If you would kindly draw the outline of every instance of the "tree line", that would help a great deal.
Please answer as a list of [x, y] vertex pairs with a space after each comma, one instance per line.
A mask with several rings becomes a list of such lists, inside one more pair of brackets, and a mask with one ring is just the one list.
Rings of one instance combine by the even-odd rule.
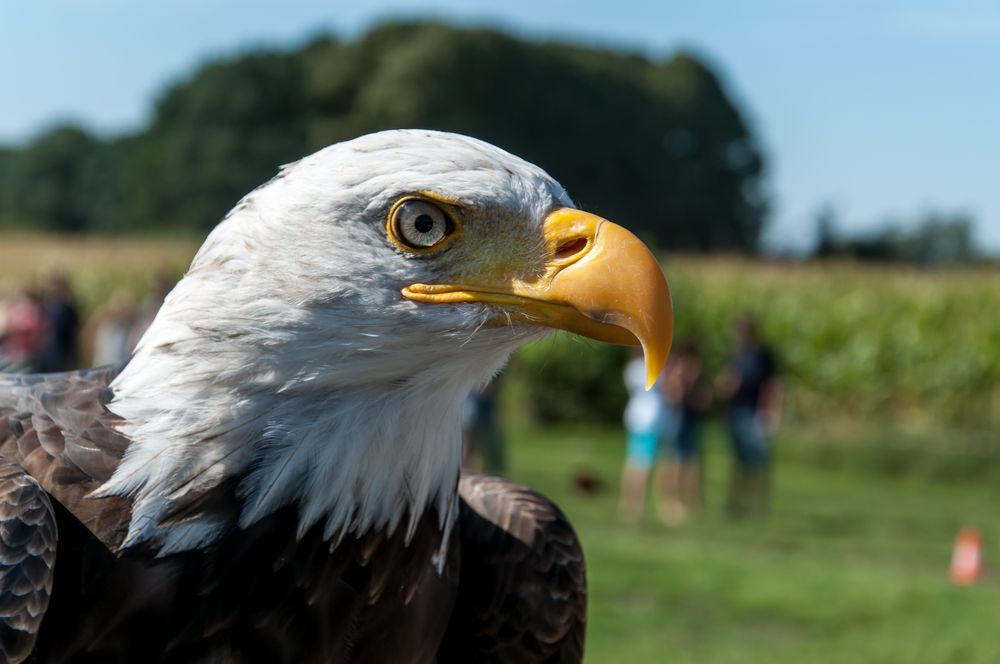
[[822, 259], [845, 259], [886, 263], [891, 262], [930, 266], [942, 266], [985, 262], [990, 259], [976, 245], [974, 237], [974, 220], [969, 214], [962, 212], [928, 211], [904, 224], [887, 220], [872, 230], [850, 233], [841, 230], [833, 207], [827, 206], [820, 209], [816, 217], [817, 240], [810, 257]]
[[581, 206], [626, 225], [665, 248], [697, 251], [720, 250], [752, 251], [757, 247], [767, 211], [762, 150], [742, 114], [708, 64], [684, 51], [665, 59], [560, 42], [524, 40], [501, 32], [421, 22], [395, 22], [382, 25], [353, 41], [325, 35], [293, 50], [252, 52], [206, 64], [189, 77], [168, 87], [159, 97], [147, 127], [130, 135], [101, 139], [79, 126], [56, 126], [23, 146], [0, 149], [0, 226], [68, 232], [203, 232], [217, 222], [241, 195], [273, 175], [277, 167], [331, 143], [385, 128], [416, 127], [455, 131], [485, 139], [542, 166], [563, 183]]

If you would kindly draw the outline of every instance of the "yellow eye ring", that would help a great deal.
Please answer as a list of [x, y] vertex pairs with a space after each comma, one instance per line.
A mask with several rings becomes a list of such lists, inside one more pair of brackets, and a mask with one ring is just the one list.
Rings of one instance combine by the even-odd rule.
[[461, 225], [451, 208], [451, 203], [429, 194], [406, 196], [395, 202], [389, 212], [386, 224], [386, 228], [389, 239], [400, 249], [409, 253], [426, 254], [438, 252], [461, 235]]

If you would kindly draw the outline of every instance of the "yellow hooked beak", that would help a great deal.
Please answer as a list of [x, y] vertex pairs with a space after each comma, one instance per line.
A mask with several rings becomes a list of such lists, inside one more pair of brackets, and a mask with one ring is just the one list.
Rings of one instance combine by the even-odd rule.
[[563, 208], [550, 213], [544, 221], [543, 231], [549, 258], [540, 276], [528, 280], [509, 276], [484, 279], [482, 283], [448, 284], [414, 284], [403, 289], [402, 294], [410, 300], [431, 303], [475, 302], [502, 305], [504, 310], [524, 323], [565, 330], [610, 343], [643, 346], [647, 372], [647, 389], [652, 386], [666, 362], [672, 338], [673, 314], [668, 286], [656, 259], [643, 243], [627, 230], [609, 221], [579, 210]]

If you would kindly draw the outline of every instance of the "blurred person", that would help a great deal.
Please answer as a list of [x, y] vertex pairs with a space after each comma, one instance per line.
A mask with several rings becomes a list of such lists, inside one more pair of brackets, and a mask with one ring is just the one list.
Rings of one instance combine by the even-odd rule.
[[39, 370], [43, 372], [53, 372], [66, 371], [76, 368], [80, 321], [77, 307], [65, 273], [52, 274], [42, 288], [42, 304], [47, 318], [48, 332], [44, 348], [39, 356]]
[[651, 390], [646, 390], [646, 367], [641, 353], [636, 351], [625, 367], [623, 380], [630, 396], [623, 417], [627, 435], [626, 459], [621, 481], [621, 491], [619, 509], [620, 517], [627, 522], [636, 522], [641, 518], [645, 505], [647, 485], [652, 467], [658, 455], [661, 435], [666, 414], [659, 382]]
[[161, 269], [154, 275], [151, 289], [147, 295], [140, 303], [135, 314], [133, 323], [129, 336], [129, 346], [131, 350], [135, 347], [155, 318], [166, 297], [176, 284], [176, 280], [169, 271]]
[[41, 297], [37, 290], [30, 289], [22, 294], [16, 295], [7, 302], [5, 314], [5, 329], [0, 346], [0, 353], [6, 362], [12, 364], [18, 371], [37, 372], [42, 369], [42, 356], [48, 339], [48, 321]]
[[92, 343], [91, 366], [122, 365], [129, 359], [133, 348], [131, 342], [131, 332], [134, 323], [135, 313], [132, 297], [123, 292], [117, 292], [106, 305], [93, 314], [86, 326], [91, 330]]
[[705, 379], [700, 352], [696, 341], [688, 339], [678, 344], [668, 363], [661, 383], [668, 413], [666, 420], [669, 424], [664, 438], [666, 458], [660, 480], [662, 489], [661, 496], [657, 504], [660, 518], [663, 523], [671, 526], [680, 524], [693, 512], [700, 509], [702, 501], [700, 462], [700, 437], [702, 420], [711, 403], [711, 393]]
[[8, 306], [13, 299], [4, 294], [5, 295], [0, 295], [0, 347], [6, 337], [7, 323], [8, 318], [7, 313]]
[[499, 376], [496, 376], [480, 390], [471, 393], [466, 403], [463, 431], [464, 437], [463, 465], [470, 470], [495, 475], [502, 475], [505, 469], [503, 431], [497, 415], [497, 399]]
[[727, 365], [718, 375], [716, 385], [720, 396], [727, 404], [727, 420], [733, 455], [733, 465], [728, 506], [731, 514], [738, 515], [754, 512], [767, 512], [770, 498], [770, 484], [771, 440], [780, 422], [781, 412], [781, 385], [774, 353], [760, 339], [755, 322], [748, 316], [742, 316], [733, 324], [738, 347]]
[[7, 337], [8, 323], [8, 308], [13, 299], [5, 295], [0, 296], [0, 373], [13, 370], [14, 366], [12, 362], [6, 355], [4, 348]]

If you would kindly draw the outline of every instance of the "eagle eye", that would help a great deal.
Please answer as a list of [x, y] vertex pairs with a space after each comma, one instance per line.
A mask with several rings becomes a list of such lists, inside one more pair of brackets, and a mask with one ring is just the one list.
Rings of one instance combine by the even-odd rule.
[[421, 198], [407, 198], [397, 203], [390, 213], [388, 228], [390, 235], [402, 248], [417, 251], [435, 248], [455, 232], [455, 224], [450, 216], [436, 204]]

